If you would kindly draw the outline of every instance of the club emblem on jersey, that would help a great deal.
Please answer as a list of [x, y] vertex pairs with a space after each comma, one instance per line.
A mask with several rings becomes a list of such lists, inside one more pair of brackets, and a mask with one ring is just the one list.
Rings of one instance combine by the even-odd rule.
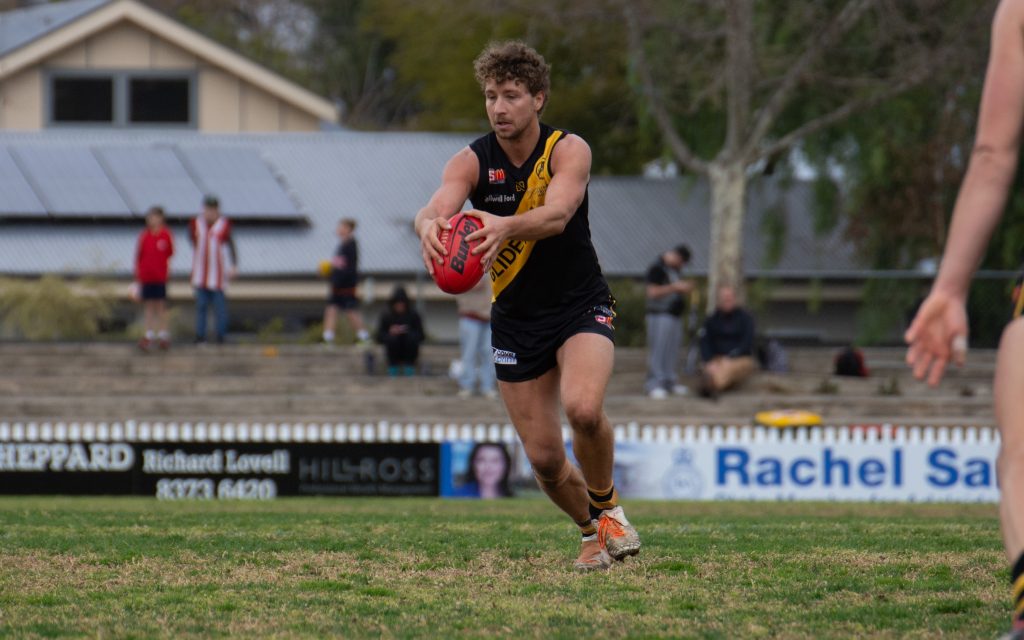
[[608, 327], [614, 330], [613, 321], [613, 317], [604, 315], [595, 315], [594, 317], [595, 321]]
[[488, 179], [490, 184], [504, 184], [506, 179], [506, 175], [503, 168], [494, 169], [490, 168], [488, 170]]

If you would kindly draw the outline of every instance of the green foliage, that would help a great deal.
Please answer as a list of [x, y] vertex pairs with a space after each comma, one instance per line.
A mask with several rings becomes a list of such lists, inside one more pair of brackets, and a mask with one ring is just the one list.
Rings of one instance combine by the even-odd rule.
[[921, 297], [922, 287], [919, 282], [912, 280], [882, 279], [874, 279], [866, 282], [862, 296], [862, 304], [857, 313], [858, 338], [857, 343], [865, 346], [885, 344], [902, 344], [902, 332], [905, 328], [908, 314]]
[[93, 338], [99, 333], [102, 323], [112, 317], [111, 295], [93, 282], [80, 280], [74, 288], [56, 275], [48, 274], [37, 280], [24, 280], [6, 279], [0, 280], [0, 326], [6, 334], [33, 341], [78, 340]]
[[608, 283], [616, 299], [615, 338], [616, 344], [620, 346], [637, 347], [646, 346], [646, 290], [644, 284], [635, 280], [622, 278], [612, 280]]
[[771, 268], [778, 265], [785, 252], [787, 227], [786, 212], [781, 198], [764, 211], [760, 224], [761, 236], [765, 244], [762, 268]]

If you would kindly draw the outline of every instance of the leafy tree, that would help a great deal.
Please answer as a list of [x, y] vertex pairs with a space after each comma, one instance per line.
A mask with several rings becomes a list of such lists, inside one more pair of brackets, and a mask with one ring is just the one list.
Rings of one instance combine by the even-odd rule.
[[748, 185], [754, 170], [779, 164], [809, 136], [825, 131], [922, 83], [954, 58], [964, 45], [962, 26], [990, 13], [992, 2], [944, 2], [940, 0], [910, 0], [898, 3], [881, 0], [825, 0], [821, 2], [775, 3], [746, 0], [682, 3], [665, 0], [618, 2], [630, 36], [630, 53], [637, 87], [673, 158], [688, 171], [707, 177], [712, 192], [710, 291], [722, 282], [742, 286], [742, 232]]

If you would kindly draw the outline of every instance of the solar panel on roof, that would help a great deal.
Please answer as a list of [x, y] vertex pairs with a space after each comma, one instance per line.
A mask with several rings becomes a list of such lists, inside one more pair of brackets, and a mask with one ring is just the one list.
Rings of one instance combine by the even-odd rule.
[[153, 205], [162, 206], [168, 215], [178, 217], [195, 215], [201, 208], [202, 191], [189, 175], [172, 148], [150, 146], [146, 147], [101, 147], [96, 150], [96, 154], [134, 213], [142, 215]]
[[47, 217], [47, 210], [25, 178], [7, 149], [0, 147], [0, 215], [22, 217]]
[[79, 147], [67, 147], [25, 146], [10, 148], [12, 153], [52, 215], [71, 217], [131, 217], [131, 211], [106, 174], [91, 149]]
[[219, 199], [222, 212], [235, 219], [299, 219], [301, 215], [293, 202], [268, 166], [254, 149], [222, 147], [218, 148], [178, 147], [179, 157], [195, 180], [201, 184], [207, 193], [216, 195]]

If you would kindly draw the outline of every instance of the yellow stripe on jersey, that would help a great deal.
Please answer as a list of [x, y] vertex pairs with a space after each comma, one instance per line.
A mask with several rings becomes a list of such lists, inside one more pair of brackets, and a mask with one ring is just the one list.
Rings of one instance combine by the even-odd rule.
[[[536, 241], [526, 240], [508, 239], [498, 252], [490, 271], [492, 285], [493, 301], [507, 288], [523, 268], [528, 260]], [[564, 133], [556, 130], [549, 137], [545, 144], [544, 152], [533, 167], [522, 198], [514, 215], [521, 215], [544, 204], [547, 189], [552, 177], [549, 166], [550, 158], [554, 146]]]

